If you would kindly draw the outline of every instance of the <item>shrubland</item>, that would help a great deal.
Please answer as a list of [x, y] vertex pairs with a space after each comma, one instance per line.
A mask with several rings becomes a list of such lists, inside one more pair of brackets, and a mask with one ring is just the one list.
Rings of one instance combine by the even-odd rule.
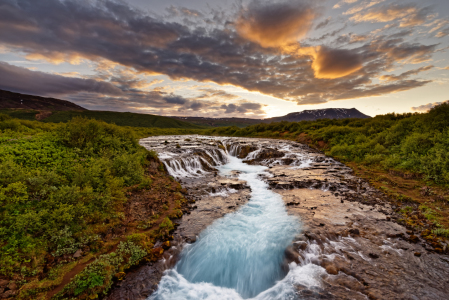
[[[181, 129], [155, 129], [122, 127], [100, 121], [77, 117], [66, 123], [57, 124], [15, 119], [8, 115], [0, 114], [0, 278], [14, 283], [20, 290], [14, 292], [19, 299], [44, 299], [50, 295], [56, 298], [91, 298], [108, 290], [113, 281], [122, 276], [123, 271], [143, 260], [156, 259], [160, 253], [152, 251], [155, 239], [167, 239], [174, 226], [169, 217], [176, 218], [183, 214], [180, 209], [185, 200], [180, 193], [182, 187], [166, 174], [155, 152], [148, 151], [138, 144], [138, 137], [159, 134], [178, 134], [189, 131]], [[138, 193], [166, 198], [165, 209], [160, 208], [150, 226], [141, 231], [136, 222], [130, 224], [130, 216], [126, 209], [127, 205]], [[70, 272], [76, 277], [70, 281]], [[69, 283], [64, 287], [65, 280]]]

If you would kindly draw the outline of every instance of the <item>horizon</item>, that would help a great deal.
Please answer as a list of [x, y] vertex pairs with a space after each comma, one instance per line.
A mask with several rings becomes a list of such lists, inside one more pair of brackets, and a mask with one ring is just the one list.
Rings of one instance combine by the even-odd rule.
[[0, 89], [21, 93], [67, 100], [91, 110], [128, 112], [181, 117], [267, 119], [307, 110], [334, 108], [354, 108], [371, 117], [389, 113], [424, 112], [437, 104], [448, 101], [449, 1], [433, 0], [421, 3], [405, 0], [322, 0], [318, 1], [296, 0], [269, 1], [247, 0], [240, 1], [192, 0], [149, 1], [145, 0], [106, 1], [51, 0], [40, 2], [28, 0], [5, 0], [0, 7]]

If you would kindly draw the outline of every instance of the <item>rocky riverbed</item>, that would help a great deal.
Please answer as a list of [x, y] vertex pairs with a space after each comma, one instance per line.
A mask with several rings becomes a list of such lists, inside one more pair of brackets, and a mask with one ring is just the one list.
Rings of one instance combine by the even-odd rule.
[[224, 176], [217, 171], [217, 167], [226, 163], [229, 155], [243, 159], [247, 164], [267, 166], [267, 170], [260, 175], [272, 191], [281, 195], [288, 213], [299, 218], [301, 229], [285, 252], [283, 266], [286, 276], [296, 265], [312, 270], [317, 280], [293, 280], [297, 299], [447, 299], [449, 294], [449, 259], [446, 255], [437, 253], [424, 240], [420, 240], [413, 232], [396, 223], [398, 216], [385, 195], [373, 188], [366, 182], [354, 176], [351, 169], [302, 144], [280, 140], [237, 138], [218, 138], [198, 136], [167, 136], [146, 138], [140, 141], [143, 146], [158, 153], [168, 172], [177, 179], [188, 192], [189, 207], [185, 209], [183, 217], [179, 220], [170, 248], [165, 252], [162, 260], [142, 266], [133, 271], [112, 290], [107, 299], [145, 299], [156, 290], [164, 271], [175, 265], [182, 250], [186, 245], [194, 243], [201, 232], [216, 220], [243, 207], [251, 199], [251, 190], [245, 181], [240, 180], [237, 171]]

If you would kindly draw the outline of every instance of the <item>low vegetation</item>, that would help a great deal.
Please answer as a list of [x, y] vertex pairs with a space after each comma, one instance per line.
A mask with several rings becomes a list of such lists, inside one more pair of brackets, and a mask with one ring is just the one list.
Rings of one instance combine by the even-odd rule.
[[[0, 280], [8, 280], [15, 288], [14, 293], [18, 299], [44, 299], [52, 296], [56, 299], [74, 298], [78, 299], [93, 298], [109, 289], [114, 280], [123, 279], [124, 270], [144, 260], [153, 260], [160, 256], [164, 249], [152, 249], [156, 239], [168, 240], [170, 233], [174, 228], [170, 219], [182, 216], [181, 208], [185, 201], [181, 193], [181, 186], [164, 172], [163, 166], [158, 160], [155, 152], [150, 152], [138, 145], [138, 138], [145, 135], [160, 134], [178, 134], [185, 129], [157, 129], [120, 127], [106, 122], [77, 117], [66, 123], [57, 124], [14, 119], [7, 115], [0, 115]], [[151, 225], [141, 229], [129, 206], [132, 201], [139, 201], [155, 210]], [[156, 198], [165, 200], [156, 203]]]
[[44, 114], [36, 110], [12, 109], [2, 109], [0, 113], [7, 114], [14, 118], [29, 120], [34, 120], [38, 119], [47, 123], [66, 123], [76, 117], [81, 117], [99, 120], [121, 126], [149, 128], [175, 128], [188, 130], [189, 129], [202, 129], [206, 127], [172, 118], [154, 115], [125, 112], [97, 111], [49, 111]]

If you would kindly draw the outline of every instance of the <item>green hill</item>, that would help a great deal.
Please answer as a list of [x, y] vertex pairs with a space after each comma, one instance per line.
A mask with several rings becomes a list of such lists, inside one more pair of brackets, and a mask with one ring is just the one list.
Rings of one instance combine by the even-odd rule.
[[55, 112], [51, 115], [43, 120], [43, 122], [51, 122], [56, 123], [67, 122], [76, 116], [80, 116], [92, 119], [101, 120], [109, 123], [113, 123], [120, 126], [145, 127], [170, 128], [199, 129], [205, 128], [204, 127], [190, 123], [166, 117], [153, 115], [124, 112], [96, 111], [58, 111], [60, 112]]

